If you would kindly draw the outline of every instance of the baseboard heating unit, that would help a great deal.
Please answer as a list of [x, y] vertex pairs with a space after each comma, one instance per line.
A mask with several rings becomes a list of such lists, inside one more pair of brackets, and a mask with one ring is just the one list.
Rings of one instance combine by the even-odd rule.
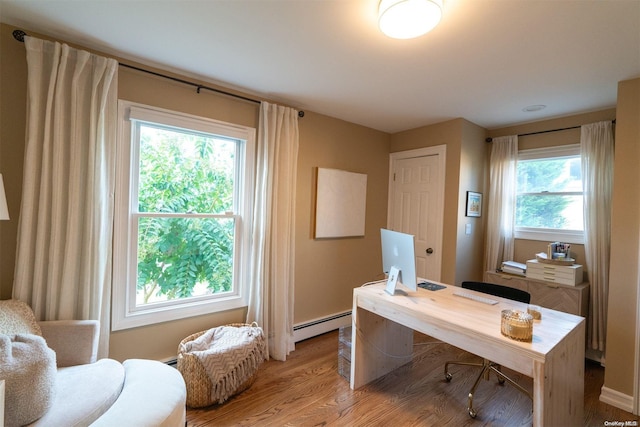
[[164, 362], [164, 363], [172, 367], [177, 368], [177, 359], [175, 358], [171, 358], [173, 359], [169, 359], [165, 361]]
[[345, 312], [339, 313], [329, 316], [312, 320], [301, 324], [294, 325], [294, 341], [297, 342], [328, 332], [339, 329], [342, 326], [351, 325], [352, 320], [351, 317], [351, 311], [347, 311]]

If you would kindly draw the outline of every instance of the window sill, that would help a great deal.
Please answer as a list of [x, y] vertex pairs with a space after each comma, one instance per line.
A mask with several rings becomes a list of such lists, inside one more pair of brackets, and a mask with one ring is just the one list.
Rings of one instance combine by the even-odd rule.
[[554, 242], [558, 241], [566, 243], [577, 244], [584, 244], [584, 233], [581, 231], [555, 230], [549, 229], [526, 229], [520, 228], [515, 230], [514, 235], [516, 239], [532, 240], [539, 241]]
[[[192, 317], [248, 307], [246, 301], [239, 296], [234, 296], [212, 300], [202, 300], [176, 305], [164, 305], [143, 310], [134, 311], [130, 310], [124, 315], [114, 315], [112, 322], [112, 331], [122, 330]], [[114, 313], [125, 313], [124, 309], [114, 309]]]

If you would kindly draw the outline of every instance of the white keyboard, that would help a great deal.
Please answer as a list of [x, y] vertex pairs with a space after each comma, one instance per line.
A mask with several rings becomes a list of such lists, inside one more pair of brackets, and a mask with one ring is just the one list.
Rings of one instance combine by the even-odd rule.
[[483, 303], [491, 305], [494, 305], [498, 303], [498, 301], [490, 298], [485, 297], [471, 293], [463, 291], [458, 290], [453, 292], [453, 295], [465, 298]]

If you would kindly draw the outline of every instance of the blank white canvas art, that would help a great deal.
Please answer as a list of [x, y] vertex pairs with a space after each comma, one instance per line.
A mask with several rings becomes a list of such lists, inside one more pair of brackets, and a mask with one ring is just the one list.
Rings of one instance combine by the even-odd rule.
[[333, 169], [318, 168], [317, 185], [315, 238], [349, 237], [364, 236], [365, 228], [366, 200], [367, 174], [363, 174]]

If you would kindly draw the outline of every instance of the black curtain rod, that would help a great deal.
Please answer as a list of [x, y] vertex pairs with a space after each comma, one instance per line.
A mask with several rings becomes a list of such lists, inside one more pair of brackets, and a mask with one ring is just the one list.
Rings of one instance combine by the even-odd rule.
[[[163, 74], [128, 64], [119, 62], [119, 66], [150, 74], [159, 77], [167, 79], [184, 84], [196, 87], [196, 91], [198, 94], [202, 90], [207, 90], [253, 103], [260, 104], [260, 100], [255, 99], [236, 94], [219, 89], [203, 85]], [[21, 30], [14, 30], [12, 34], [15, 39], [20, 42], [24, 42], [24, 38], [27, 34]], [[304, 117], [304, 111], [298, 111], [298, 115], [300, 118]]]
[[[521, 134], [516, 135], [519, 137], [532, 135], [541, 134], [560, 131], [575, 129], [579, 128], [582, 126], [580, 125], [576, 126], [568, 127], [563, 128], [548, 130], [533, 132]], [[484, 140], [488, 143], [492, 142], [493, 138], [489, 137]], [[616, 122], [615, 118], [612, 122], [614, 125]]]
[[242, 100], [258, 104], [262, 101], [240, 95], [235, 94], [218, 89], [199, 84], [178, 78], [170, 76], [135, 66], [124, 63], [119, 62], [119, 66], [150, 74], [155, 76], [160, 77], [191, 86], [196, 87], [196, 92], [199, 93], [202, 89], [211, 91], [225, 95], [234, 97]]

